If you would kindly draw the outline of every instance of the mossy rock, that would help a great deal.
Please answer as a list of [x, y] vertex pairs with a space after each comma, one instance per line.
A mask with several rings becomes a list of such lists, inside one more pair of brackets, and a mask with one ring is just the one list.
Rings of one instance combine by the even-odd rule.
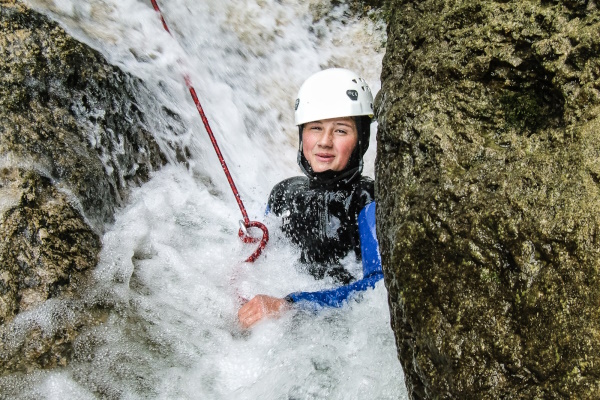
[[111, 65], [96, 51], [70, 37], [59, 25], [15, 0], [0, 0], [0, 157], [0, 326], [2, 374], [17, 370], [26, 371], [66, 364], [70, 356], [70, 347], [82, 328], [98, 322], [97, 313], [74, 306], [64, 315], [52, 316], [52, 330], [15, 317], [25, 312], [31, 312], [54, 301], [70, 302], [88, 288], [89, 273], [96, 265], [101, 247], [101, 234], [117, 208], [124, 203], [130, 188], [148, 179], [151, 171], [159, 169], [166, 160], [147, 128], [145, 117], [136, 105], [136, 95], [143, 87], [142, 82]]
[[600, 14], [594, 2], [504, 2], [431, 0], [427, 1], [392, 1], [387, 48], [382, 74], [382, 89], [376, 100], [379, 128], [376, 185], [378, 232], [399, 357], [403, 365], [409, 393], [413, 399], [597, 398], [600, 391], [600, 357], [595, 349], [600, 345], [600, 216], [600, 166]]

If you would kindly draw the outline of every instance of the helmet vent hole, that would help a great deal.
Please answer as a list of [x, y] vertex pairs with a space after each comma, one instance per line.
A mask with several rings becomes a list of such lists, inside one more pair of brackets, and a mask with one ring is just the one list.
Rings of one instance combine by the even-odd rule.
[[356, 79], [352, 79], [352, 82], [357, 83], [358, 83]]

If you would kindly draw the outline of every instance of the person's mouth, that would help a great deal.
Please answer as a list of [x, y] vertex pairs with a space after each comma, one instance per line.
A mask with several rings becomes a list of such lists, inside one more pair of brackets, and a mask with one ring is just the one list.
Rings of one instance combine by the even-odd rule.
[[315, 154], [316, 159], [321, 162], [325, 162], [325, 163], [333, 161], [333, 160], [335, 157], [335, 156], [331, 154], [321, 153], [317, 153], [319, 154]]

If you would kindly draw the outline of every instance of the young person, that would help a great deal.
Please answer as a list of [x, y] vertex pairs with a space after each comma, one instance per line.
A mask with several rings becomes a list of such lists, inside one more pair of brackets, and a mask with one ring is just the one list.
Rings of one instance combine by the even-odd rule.
[[[267, 211], [282, 219], [282, 229], [285, 235], [301, 249], [301, 262], [307, 264], [308, 271], [319, 280], [328, 275], [341, 285], [332, 289], [314, 292], [297, 292], [281, 298], [264, 295], [257, 295], [239, 309], [238, 316], [242, 327], [249, 327], [266, 317], [275, 316], [293, 307], [339, 307], [355, 292], [372, 288], [383, 276], [375, 230], [374, 181], [362, 176], [363, 158], [369, 144], [370, 126], [373, 115], [373, 96], [366, 82], [352, 71], [338, 68], [333, 68], [318, 72], [307, 79], [300, 88], [295, 105], [295, 122], [299, 129], [298, 163], [305, 176], [289, 178], [275, 185], [270, 194]], [[339, 262], [352, 252], [362, 261], [363, 277], [357, 281]]]

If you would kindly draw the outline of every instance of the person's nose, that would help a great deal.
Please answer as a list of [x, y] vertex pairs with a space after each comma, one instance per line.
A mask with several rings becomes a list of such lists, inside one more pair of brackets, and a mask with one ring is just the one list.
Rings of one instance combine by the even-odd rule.
[[333, 146], [333, 129], [329, 129], [327, 128], [323, 130], [322, 134], [319, 138], [318, 144], [320, 147], [324, 147], [329, 148]]

